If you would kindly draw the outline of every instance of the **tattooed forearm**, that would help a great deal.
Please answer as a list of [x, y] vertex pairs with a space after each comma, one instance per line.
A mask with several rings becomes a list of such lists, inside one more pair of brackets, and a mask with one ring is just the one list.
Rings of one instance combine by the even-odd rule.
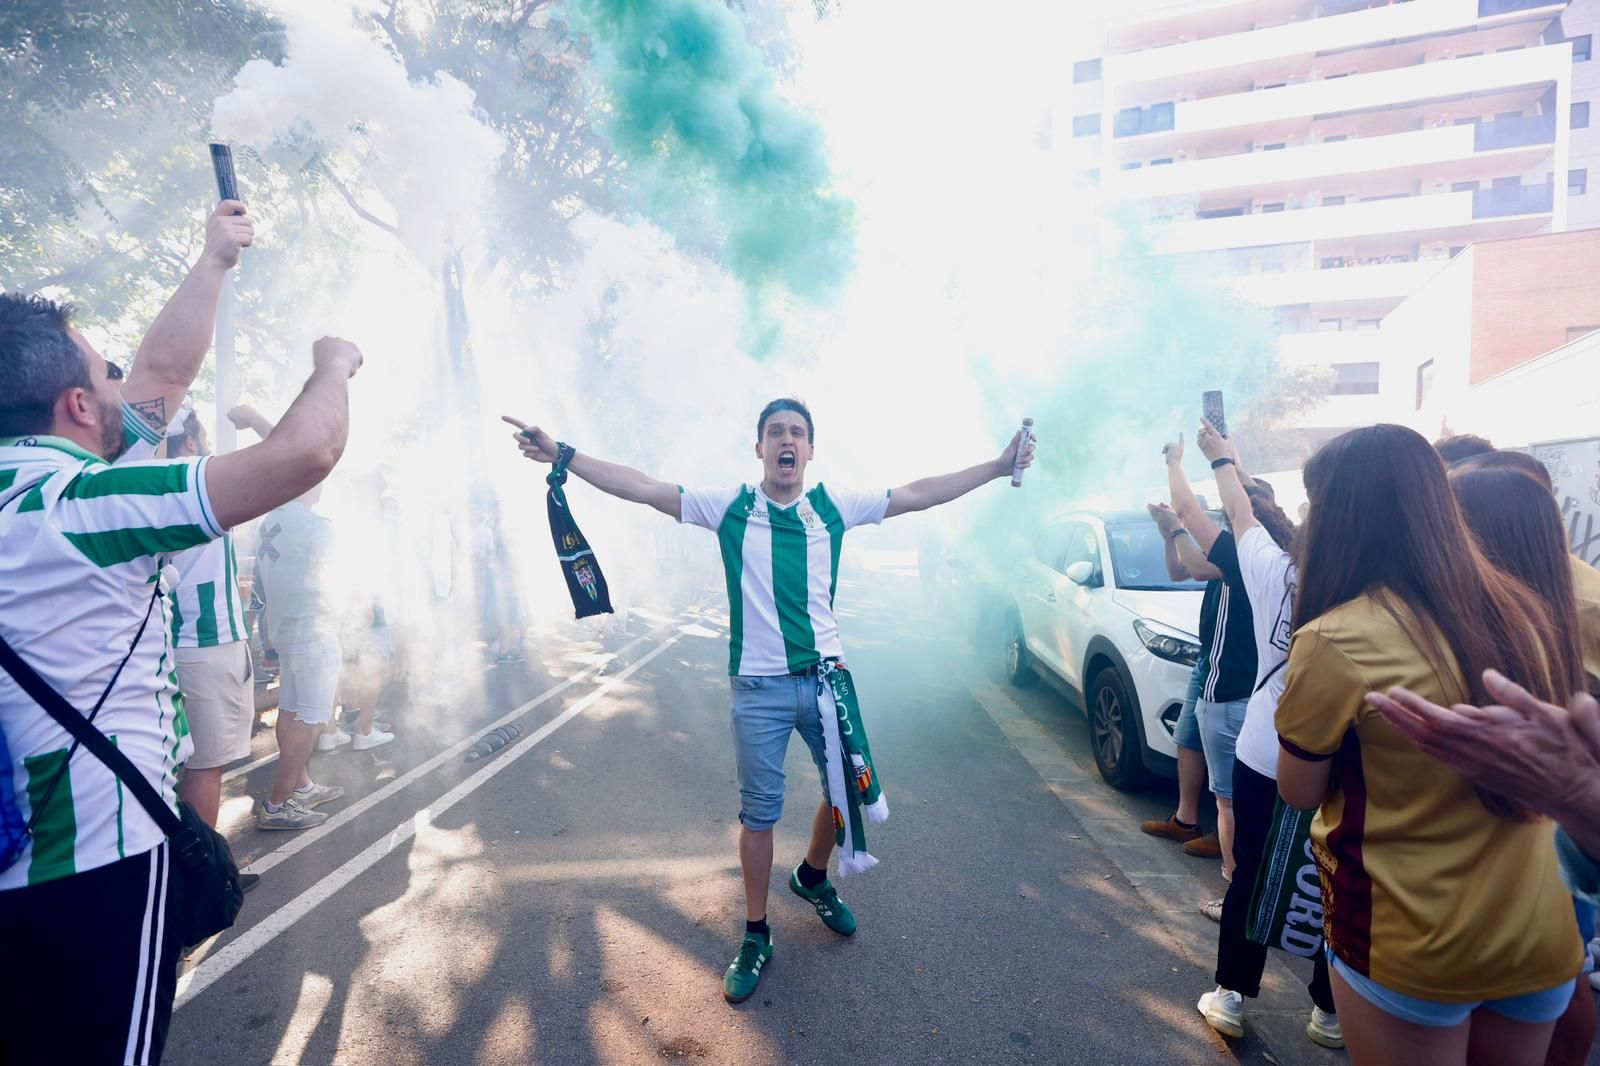
[[165, 415], [165, 400], [161, 396], [150, 400], [137, 402], [128, 405], [144, 420], [153, 427], [159, 430], [165, 430], [167, 423]]

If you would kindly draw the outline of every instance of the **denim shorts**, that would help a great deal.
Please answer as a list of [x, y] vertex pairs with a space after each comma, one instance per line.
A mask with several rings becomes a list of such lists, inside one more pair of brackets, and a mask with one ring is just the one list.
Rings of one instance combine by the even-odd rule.
[[1248, 698], [1224, 703], [1211, 702], [1202, 699], [1197, 702], [1196, 710], [1212, 793], [1218, 797], [1231, 800], [1233, 792], [1232, 781], [1236, 742], [1245, 720]]
[[1482, 1007], [1515, 1021], [1531, 1024], [1545, 1024], [1555, 1021], [1564, 1014], [1572, 999], [1576, 978], [1544, 991], [1496, 1000], [1461, 1003], [1443, 1003], [1411, 997], [1391, 990], [1356, 972], [1329, 950], [1330, 965], [1358, 995], [1387, 1014], [1418, 1025], [1439, 1028], [1449, 1028], [1466, 1021], [1477, 1008]]
[[821, 777], [824, 798], [828, 792], [825, 765], [825, 746], [818, 704], [818, 679], [814, 672], [800, 675], [759, 676], [738, 674], [729, 678], [732, 695], [731, 728], [734, 740], [741, 799], [740, 822], [751, 831], [765, 831], [775, 825], [781, 816], [785, 789], [784, 764], [791, 732], [797, 729], [806, 743]]
[[1206, 666], [1206, 662], [1203, 658], [1192, 671], [1179, 716], [1175, 725], [1173, 734], [1175, 743], [1180, 748], [1197, 751], [1203, 750], [1202, 739], [1196, 713], [1196, 705], [1203, 688]]

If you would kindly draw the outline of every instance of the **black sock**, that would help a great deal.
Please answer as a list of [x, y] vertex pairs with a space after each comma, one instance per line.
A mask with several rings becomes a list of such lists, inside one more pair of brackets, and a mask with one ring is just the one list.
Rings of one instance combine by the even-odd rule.
[[803, 858], [797, 870], [797, 877], [802, 886], [808, 889], [814, 889], [827, 879], [827, 869], [815, 869]]
[[1195, 829], [1197, 824], [1186, 822], [1180, 819], [1174, 814], [1171, 819], [1174, 824], [1183, 829], [1188, 830]]
[[771, 937], [770, 927], [766, 918], [756, 921], [746, 920], [746, 934], [757, 934], [764, 940], [770, 943]]

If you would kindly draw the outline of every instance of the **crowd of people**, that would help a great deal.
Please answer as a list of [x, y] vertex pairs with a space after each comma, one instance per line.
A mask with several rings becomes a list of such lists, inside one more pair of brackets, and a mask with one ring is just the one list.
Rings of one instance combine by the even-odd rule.
[[[1173, 579], [1204, 581], [1199, 652], [1177, 727], [1179, 808], [1143, 830], [1220, 861], [1227, 892], [1200, 909], [1219, 924], [1215, 981], [1197, 1008], [1219, 1033], [1243, 1036], [1246, 1000], [1259, 996], [1275, 917], [1262, 888], [1303, 839], [1319, 879], [1295, 904], [1323, 933], [1311, 956], [1309, 1038], [1358, 1062], [1582, 1063], [1598, 1027], [1587, 980], [1600, 880], [1600, 688], [1600, 573], [1570, 555], [1547, 471], [1531, 457], [1464, 436], [1437, 442], [1390, 424], [1350, 431], [1320, 448], [1303, 470], [1309, 507], [1293, 522], [1266, 481], [1246, 473], [1236, 443], [1204, 422], [1195, 439], [1215, 473], [1220, 513], [1197, 498], [1184, 471], [1184, 438], [1165, 447], [1171, 504], [1152, 505]], [[0, 839], [0, 921], [11, 957], [35, 960], [0, 996], [5, 1059], [56, 1059], [64, 1031], [83, 1061], [158, 1062], [170, 1021], [185, 901], [171, 841], [140, 805], [124, 802], [124, 781], [34, 700], [15, 658], [113, 741], [166, 803], [216, 826], [224, 768], [251, 753], [256, 667], [233, 530], [259, 518], [248, 585], [279, 672], [274, 783], [255, 813], [259, 829], [302, 830], [321, 823], [344, 789], [312, 779], [315, 751], [375, 749], [395, 739], [379, 697], [397, 642], [385, 602], [375, 596], [352, 630], [329, 599], [324, 570], [334, 530], [316, 503], [348, 435], [348, 386], [362, 355], [343, 339], [318, 340], [305, 387], [276, 424], [246, 406], [228, 416], [260, 441], [214, 456], [188, 395], [208, 349], [224, 280], [254, 236], [242, 204], [226, 201], [209, 217], [203, 255], [153, 324], [125, 376], [72, 327], [72, 308], [35, 296], [0, 294], [0, 763], [0, 828], [23, 830]], [[594, 457], [512, 418], [523, 455], [716, 535], [730, 584], [730, 681], [746, 923], [723, 993], [733, 1003], [751, 997], [774, 950], [766, 911], [789, 736], [799, 731], [818, 767], [822, 798], [788, 887], [835, 934], [852, 935], [858, 920], [826, 876], [836, 848], [846, 873], [870, 868], [865, 827], [888, 816], [833, 614], [841, 542], [847, 529], [945, 503], [1029, 465], [1034, 444], [1019, 434], [1000, 455], [966, 469], [864, 494], [804, 484], [816, 427], [803, 402], [776, 399], [755, 420], [761, 480], [720, 490], [691, 490]], [[491, 657], [520, 661], [523, 624], [493, 503], [477, 502], [469, 544], [480, 631]]]
[[[1175, 733], [1179, 748], [1180, 806], [1170, 818], [1143, 823], [1145, 831], [1221, 857], [1227, 894], [1200, 907], [1219, 924], [1215, 985], [1196, 1007], [1214, 1029], [1233, 1038], [1244, 1033], [1244, 1001], [1258, 996], [1271, 937], [1261, 899], [1272, 857], [1291, 850], [1296, 810], [1311, 811], [1308, 847], [1320, 874], [1320, 899], [1300, 904], [1320, 917], [1325, 942], [1313, 953], [1307, 1037], [1324, 1047], [1348, 1047], [1353, 1062], [1582, 1063], [1596, 1032], [1589, 945], [1595, 934], [1595, 837], [1600, 829], [1592, 760], [1600, 740], [1600, 715], [1589, 693], [1600, 690], [1600, 572], [1570, 554], [1548, 471], [1533, 457], [1463, 435], [1431, 444], [1408, 428], [1382, 425], [1351, 431], [1320, 448], [1303, 470], [1308, 503], [1299, 529], [1275, 503], [1271, 485], [1245, 472], [1236, 443], [1202, 422], [1196, 441], [1213, 468], [1223, 513], [1209, 512], [1182, 473], [1183, 439], [1165, 449], [1172, 503], [1149, 508], [1169, 544], [1168, 566], [1174, 579], [1205, 580], [1200, 655]], [[1217, 842], [1203, 850], [1199, 797], [1206, 777], [1216, 804]]]

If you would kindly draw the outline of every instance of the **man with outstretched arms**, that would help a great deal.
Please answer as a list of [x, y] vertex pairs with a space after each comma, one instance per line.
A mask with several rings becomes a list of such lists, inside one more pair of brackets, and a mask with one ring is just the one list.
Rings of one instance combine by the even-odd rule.
[[[125, 446], [123, 377], [70, 324], [70, 309], [39, 297], [0, 294], [0, 634], [21, 660], [113, 742], [168, 804], [175, 804], [177, 770], [193, 749], [174, 671], [166, 561], [303, 493], [327, 476], [343, 451], [348, 423], [348, 380], [362, 362], [358, 349], [345, 341], [325, 337], [313, 347], [314, 373], [268, 440], [228, 455], [107, 465]], [[159, 1060], [171, 1012], [179, 947], [173, 857], [159, 827], [111, 773], [8, 676], [0, 671], [0, 725], [11, 759], [4, 768], [33, 836], [18, 858], [0, 873], [0, 929], [5, 929], [7, 968], [19, 976], [0, 998], [0, 1031], [7, 1054], [19, 1061], [152, 1062]], [[161, 402], [181, 399], [159, 388]]]
[[814, 455], [814, 424], [806, 406], [793, 398], [769, 402], [758, 417], [755, 453], [762, 463], [762, 481], [718, 491], [691, 490], [582, 453], [511, 417], [518, 445], [528, 458], [562, 467], [605, 492], [717, 533], [729, 595], [732, 722], [741, 798], [740, 856], [747, 906], [746, 935], [724, 978], [724, 996], [733, 1003], [750, 998], [773, 951], [766, 906], [773, 858], [772, 829], [781, 814], [784, 792], [783, 763], [791, 731], [799, 730], [821, 772], [824, 797], [815, 812], [808, 851], [789, 877], [790, 890], [812, 905], [830, 930], [849, 936], [857, 925], [826, 876], [830, 855], [839, 843], [841, 874], [867, 869], [876, 862], [863, 847], [864, 821], [881, 821], [888, 809], [871, 764], [853, 684], [845, 667], [833, 606], [843, 534], [852, 527], [943, 504], [1031, 462], [1032, 444], [1023, 445], [1019, 435], [1001, 456], [961, 471], [923, 479], [892, 490], [863, 493], [803, 484], [807, 464]]

